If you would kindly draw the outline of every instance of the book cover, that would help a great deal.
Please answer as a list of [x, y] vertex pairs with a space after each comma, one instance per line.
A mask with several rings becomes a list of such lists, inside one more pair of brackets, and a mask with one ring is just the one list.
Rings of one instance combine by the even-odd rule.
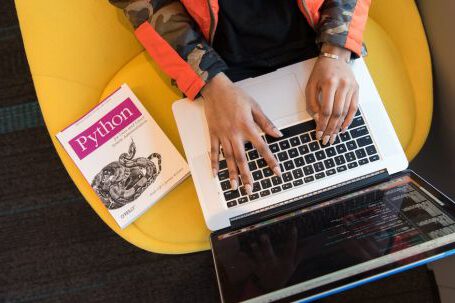
[[61, 144], [119, 225], [123, 229], [131, 223], [173, 188], [186, 178], [189, 174], [188, 166], [184, 159], [145, 108], [127, 85], [123, 84], [120, 88], [93, 108], [82, 117], [56, 135]]

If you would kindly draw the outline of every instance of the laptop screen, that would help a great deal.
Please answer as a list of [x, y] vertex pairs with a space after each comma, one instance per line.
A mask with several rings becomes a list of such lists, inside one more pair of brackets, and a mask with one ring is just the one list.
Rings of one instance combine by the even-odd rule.
[[328, 294], [335, 289], [339, 290], [348, 285], [412, 264], [434, 257], [454, 248], [455, 236], [455, 205], [448, 198], [441, 194], [411, 172], [407, 172], [382, 183], [255, 224], [235, 230], [212, 234], [211, 241], [218, 278], [224, 303], [244, 301], [259, 302], [288, 297], [315, 299], [323, 293]]

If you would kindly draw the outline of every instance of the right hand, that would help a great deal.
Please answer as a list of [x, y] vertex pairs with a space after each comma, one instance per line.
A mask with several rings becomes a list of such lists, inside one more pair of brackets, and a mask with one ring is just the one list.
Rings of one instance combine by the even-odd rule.
[[239, 182], [238, 178], [239, 172], [247, 193], [252, 195], [253, 179], [249, 170], [248, 163], [245, 152], [245, 142], [248, 141], [252, 143], [276, 175], [281, 175], [279, 164], [258, 132], [256, 128], [256, 124], [267, 134], [274, 137], [280, 137], [283, 135], [263, 112], [258, 103], [241, 89], [235, 86], [223, 73], [219, 73], [208, 82], [201, 91], [204, 101], [204, 107], [210, 135], [211, 147], [211, 151], [210, 156], [213, 175], [216, 176], [218, 172], [220, 145], [221, 144], [228, 168], [231, 187], [234, 190], [238, 188]]

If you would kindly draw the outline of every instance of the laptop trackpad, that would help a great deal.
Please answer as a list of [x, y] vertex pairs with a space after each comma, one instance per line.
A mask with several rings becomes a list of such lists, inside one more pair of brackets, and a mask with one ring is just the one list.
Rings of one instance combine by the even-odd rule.
[[237, 83], [251, 96], [260, 104], [263, 110], [270, 119], [276, 122], [294, 116], [298, 115], [300, 119], [307, 119], [311, 117], [306, 113], [305, 94], [294, 73], [290, 72], [289, 73], [270, 76], [265, 79], [261, 77], [260, 81], [256, 78], [246, 80]]

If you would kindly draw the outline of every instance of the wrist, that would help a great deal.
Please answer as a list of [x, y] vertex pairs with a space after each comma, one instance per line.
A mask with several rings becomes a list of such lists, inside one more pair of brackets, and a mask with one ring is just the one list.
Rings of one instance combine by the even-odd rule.
[[222, 72], [220, 72], [208, 81], [200, 91], [201, 95], [205, 98], [209, 98], [209, 96], [215, 94], [224, 88], [228, 86], [232, 85], [232, 83], [226, 75]]
[[328, 43], [323, 43], [321, 47], [321, 52], [324, 52], [336, 55], [340, 58], [347, 62], [350, 61], [351, 57], [351, 51], [345, 48]]

